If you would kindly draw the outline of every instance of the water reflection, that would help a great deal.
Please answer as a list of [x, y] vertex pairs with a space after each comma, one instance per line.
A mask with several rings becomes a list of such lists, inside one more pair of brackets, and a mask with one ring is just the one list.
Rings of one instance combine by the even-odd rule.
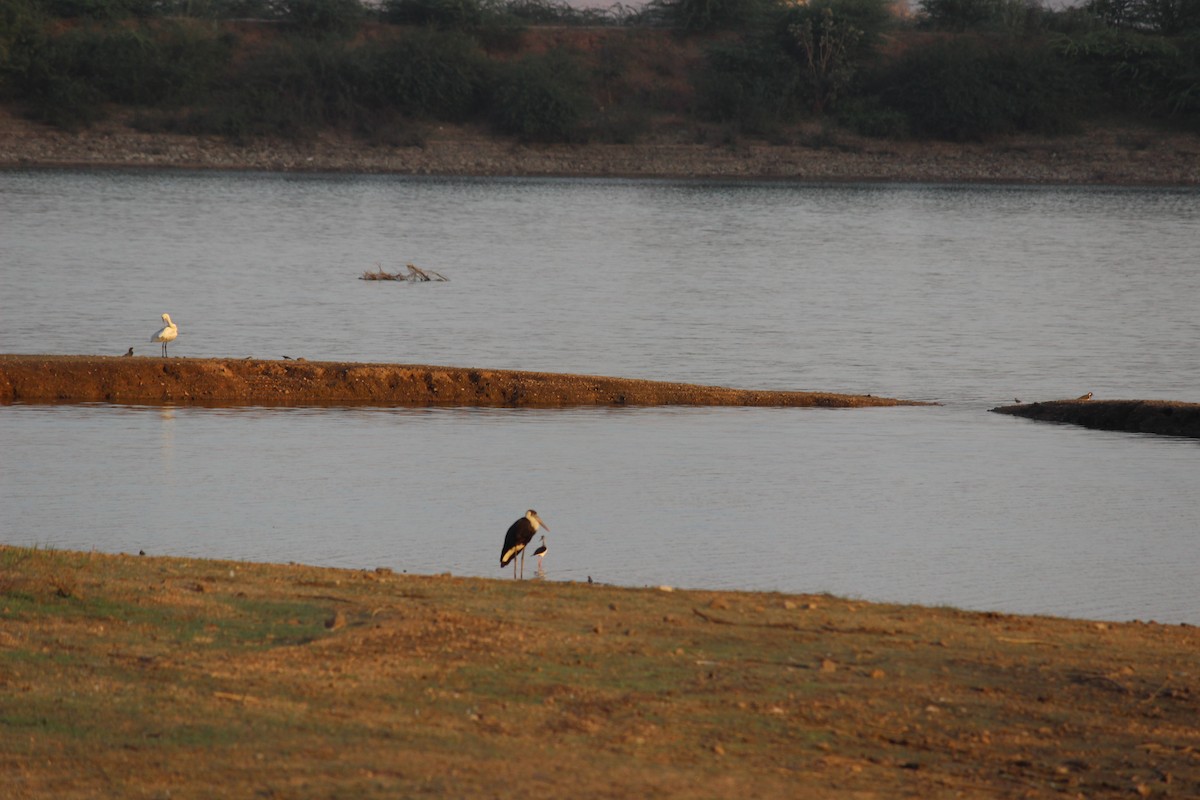
[[161, 431], [161, 466], [165, 473], [170, 473], [173, 461], [174, 429], [175, 409], [169, 405], [160, 408], [158, 413], [162, 422]]

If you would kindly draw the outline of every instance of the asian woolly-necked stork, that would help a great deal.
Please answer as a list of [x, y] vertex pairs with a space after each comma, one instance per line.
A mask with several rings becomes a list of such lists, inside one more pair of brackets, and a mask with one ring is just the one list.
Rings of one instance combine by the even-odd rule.
[[549, 530], [548, 526], [541, 520], [536, 511], [529, 509], [526, 514], [511, 525], [507, 532], [501, 553], [500, 564], [501, 568], [507, 566], [510, 562], [514, 562], [514, 579], [517, 579], [517, 566], [515, 562], [516, 557], [520, 553], [521, 567], [521, 576], [523, 580], [523, 570], [524, 550], [537, 531], [542, 528]]
[[156, 332], [150, 342], [162, 342], [162, 357], [167, 356], [167, 346], [169, 342], [174, 340], [178, 334], [178, 326], [172, 322], [168, 313], [163, 313], [161, 317], [166, 326]]

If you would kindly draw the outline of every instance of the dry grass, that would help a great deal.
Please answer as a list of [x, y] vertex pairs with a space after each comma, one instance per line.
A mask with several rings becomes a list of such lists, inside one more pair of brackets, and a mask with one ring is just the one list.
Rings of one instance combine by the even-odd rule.
[[[1200, 701], [1195, 688], [1196, 629], [1142, 624], [1106, 624], [851, 602], [833, 597], [625, 589], [583, 584], [398, 575], [393, 573], [0, 548], [0, 797], [152, 797], [269, 796], [304, 797], [729, 797], [883, 797], [1200, 796]], [[74, 582], [68, 597], [59, 591], [66, 575]]]

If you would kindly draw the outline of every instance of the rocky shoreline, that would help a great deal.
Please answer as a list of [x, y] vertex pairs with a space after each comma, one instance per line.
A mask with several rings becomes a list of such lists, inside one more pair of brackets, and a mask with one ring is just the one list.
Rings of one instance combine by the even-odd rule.
[[747, 139], [731, 145], [712, 145], [664, 135], [637, 144], [528, 145], [488, 136], [486, 132], [465, 127], [442, 126], [429, 130], [419, 146], [373, 145], [338, 132], [326, 132], [310, 140], [258, 140], [242, 145], [218, 137], [139, 132], [117, 117], [75, 134], [32, 123], [7, 109], [0, 109], [0, 168], [167, 168], [285, 171], [322, 171], [454, 176], [555, 176], [715, 179], [777, 179], [822, 182], [892, 182], [1151, 185], [1200, 186], [1200, 136], [1145, 128], [1099, 128], [1075, 135], [1051, 138], [1016, 136], [982, 143], [904, 142], [866, 139], [841, 132], [796, 130], [792, 139], [809, 144], [774, 144]]

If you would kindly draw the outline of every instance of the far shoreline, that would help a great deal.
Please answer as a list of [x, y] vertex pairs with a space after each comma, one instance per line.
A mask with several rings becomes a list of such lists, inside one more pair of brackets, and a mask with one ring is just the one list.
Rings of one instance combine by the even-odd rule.
[[418, 146], [371, 145], [343, 132], [325, 131], [304, 140], [256, 139], [240, 145], [220, 137], [143, 132], [116, 117], [74, 134], [39, 124], [0, 106], [0, 170], [156, 170], [385, 175], [420, 177], [597, 179], [832, 184], [1019, 185], [1174, 188], [1200, 187], [1200, 136], [1145, 126], [1095, 127], [1076, 134], [1048, 137], [1018, 135], [965, 143], [868, 139], [810, 122], [794, 131], [789, 143], [772, 143], [746, 136], [725, 144], [700, 143], [680, 132], [661, 133], [632, 144], [526, 144], [467, 126], [436, 126]]
[[1030, 181], [1008, 178], [978, 178], [966, 179], [860, 176], [818, 177], [814, 178], [774, 175], [752, 176], [652, 174], [625, 173], [559, 172], [508, 174], [476, 173], [414, 173], [406, 171], [351, 167], [293, 167], [277, 169], [255, 166], [226, 166], [179, 164], [96, 163], [80, 161], [15, 164], [0, 164], [0, 172], [80, 172], [194, 172], [198, 173], [369, 176], [426, 179], [598, 180], [730, 184], [791, 184], [799, 186], [914, 186], [1007, 187], [1158, 189], [1190, 189], [1200, 187], [1196, 184], [1149, 180], [1142, 181], [1082, 182], [1065, 179]]

